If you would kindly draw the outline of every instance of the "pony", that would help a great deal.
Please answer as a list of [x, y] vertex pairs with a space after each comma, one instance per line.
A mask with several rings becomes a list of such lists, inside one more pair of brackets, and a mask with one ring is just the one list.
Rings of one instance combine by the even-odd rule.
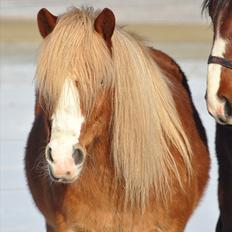
[[142, 39], [125, 31], [122, 27], [116, 26], [114, 13], [109, 9], [95, 11], [91, 8], [73, 8], [58, 17], [43, 8], [38, 13], [37, 20], [40, 33], [44, 39], [40, 50], [35, 78], [36, 88], [35, 119], [27, 141], [25, 160], [25, 166], [28, 185], [36, 205], [45, 218], [46, 228], [48, 232], [81, 231], [123, 231], [160, 231], [178, 232], [183, 231], [187, 222], [197, 205], [207, 184], [209, 167], [209, 156], [205, 132], [191, 98], [191, 94], [185, 77], [178, 65], [167, 55], [160, 51], [148, 47]]
[[207, 10], [212, 20], [214, 33], [212, 49], [208, 61], [208, 68], [207, 89], [206, 100], [209, 113], [215, 118], [217, 123], [216, 128], [216, 150], [219, 167], [219, 177], [218, 192], [220, 213], [216, 231], [221, 231], [225, 232], [232, 231], [232, 151], [232, 76], [232, 0], [205, 0], [203, 3], [203, 11]]

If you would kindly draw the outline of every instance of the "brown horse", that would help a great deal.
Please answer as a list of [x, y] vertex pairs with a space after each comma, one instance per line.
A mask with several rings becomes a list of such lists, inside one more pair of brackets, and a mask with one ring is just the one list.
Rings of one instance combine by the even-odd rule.
[[45, 9], [38, 12], [38, 22], [40, 33], [44, 38], [38, 63], [36, 78], [37, 94], [35, 112], [35, 120], [27, 142], [25, 163], [29, 187], [36, 204], [46, 220], [47, 231], [136, 231], [161, 231], [178, 232], [183, 231], [190, 216], [200, 200], [208, 180], [209, 160], [205, 131], [193, 105], [186, 80], [181, 70], [173, 60], [162, 52], [146, 47], [143, 41], [120, 28], [115, 26], [115, 17], [111, 10], [105, 9], [101, 12], [95, 12], [91, 9], [73, 9], [57, 18]]
[[216, 137], [216, 148], [219, 167], [219, 199], [220, 215], [217, 226], [217, 231], [230, 232], [232, 231], [232, 125], [232, 50], [232, 0], [206, 0], [203, 4], [203, 10], [207, 8], [213, 24], [214, 33], [212, 51], [208, 61], [208, 73], [207, 98], [207, 103], [209, 112], [217, 120]]

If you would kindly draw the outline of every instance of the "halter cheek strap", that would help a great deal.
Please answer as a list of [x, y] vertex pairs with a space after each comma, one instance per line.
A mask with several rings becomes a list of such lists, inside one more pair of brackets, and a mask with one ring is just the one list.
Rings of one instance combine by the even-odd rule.
[[208, 64], [212, 63], [222, 65], [222, 66], [227, 68], [232, 69], [232, 60], [228, 60], [224, 58], [210, 55], [208, 59]]

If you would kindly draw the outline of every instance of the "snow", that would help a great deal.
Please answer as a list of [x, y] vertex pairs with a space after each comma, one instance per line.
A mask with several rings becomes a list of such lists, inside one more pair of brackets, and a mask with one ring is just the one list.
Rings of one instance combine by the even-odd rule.
[[[35, 71], [35, 65], [30, 61], [13, 61], [2, 58], [0, 61], [1, 68], [0, 79], [1, 83], [0, 90], [0, 150], [0, 231], [9, 232], [37, 232], [45, 231], [44, 221], [41, 215], [36, 208], [28, 190], [25, 178], [23, 161], [24, 157], [24, 149], [27, 136], [33, 120], [34, 92], [34, 86], [33, 79]], [[208, 115], [205, 104], [204, 98], [206, 79], [206, 60], [178, 60], [181, 66], [187, 75], [192, 92], [194, 100], [199, 111], [205, 127], [207, 130], [212, 162], [212, 166], [210, 174], [211, 178], [204, 196], [199, 206], [192, 217], [186, 229], [186, 232], [203, 232], [214, 231], [218, 216], [217, 195], [217, 166], [215, 158], [214, 146], [215, 126], [214, 120]]]

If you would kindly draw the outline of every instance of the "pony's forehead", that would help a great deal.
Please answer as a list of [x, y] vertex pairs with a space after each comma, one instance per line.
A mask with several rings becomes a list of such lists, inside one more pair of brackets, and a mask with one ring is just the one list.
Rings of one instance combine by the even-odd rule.
[[[41, 50], [50, 50], [55, 47], [59, 47], [60, 52], [62, 52], [65, 56], [66, 52], [69, 59], [71, 54], [72, 49], [76, 50], [75, 55], [79, 55], [77, 54], [83, 52], [83, 47], [91, 46], [92, 48], [92, 43], [95, 43], [97, 39], [97, 33], [94, 29], [94, 21], [97, 16], [100, 12], [99, 10], [94, 10], [92, 7], [88, 8], [78, 8], [72, 7], [66, 12], [58, 16], [57, 23], [55, 27], [49, 36], [48, 35], [42, 43], [46, 45], [41, 47]], [[99, 43], [99, 47], [103, 46]]]
[[[73, 23], [79, 23], [83, 25], [86, 24], [93, 22], [94, 20], [100, 12], [100, 10], [94, 10], [94, 8], [90, 7], [87, 8], [85, 7], [80, 8], [72, 7], [62, 14], [58, 16], [57, 25], [62, 27], [63, 26], [67, 26]], [[68, 24], [65, 23], [67, 22]]]

